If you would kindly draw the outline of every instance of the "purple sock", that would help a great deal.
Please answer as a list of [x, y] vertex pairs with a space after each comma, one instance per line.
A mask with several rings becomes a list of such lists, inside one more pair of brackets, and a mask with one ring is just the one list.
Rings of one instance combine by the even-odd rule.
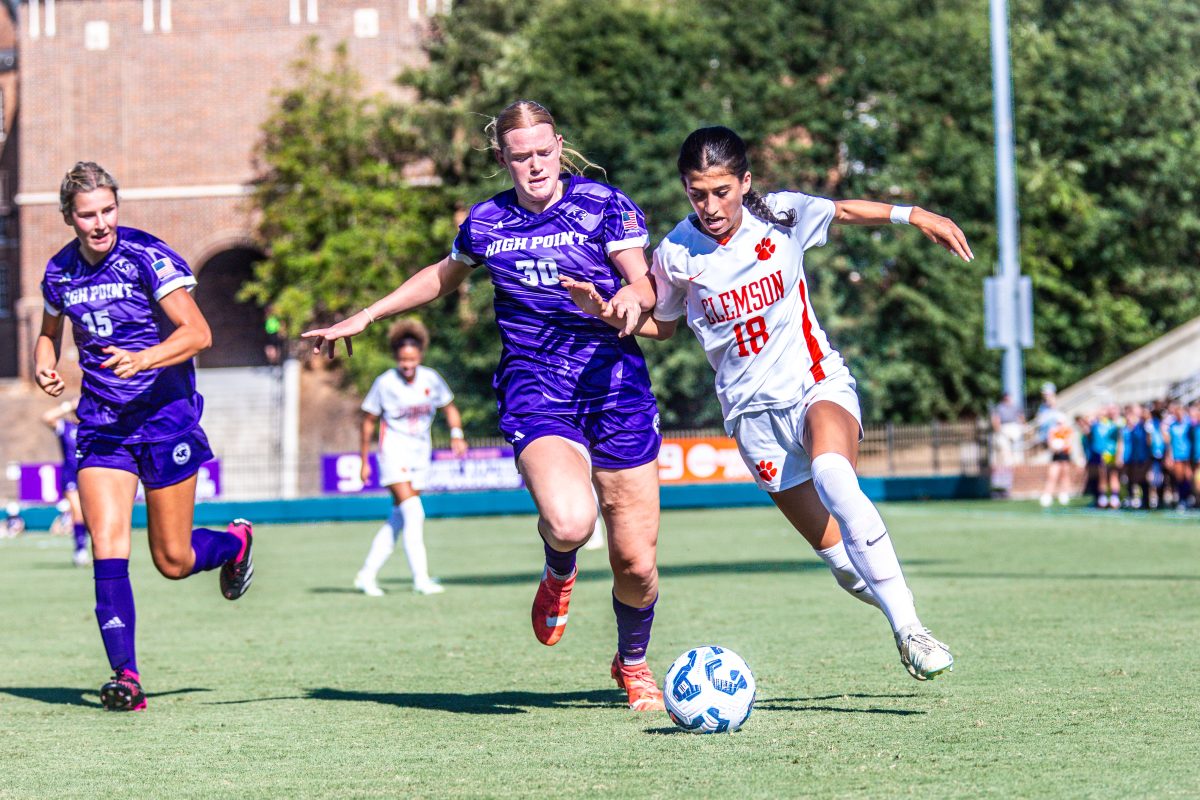
[[128, 571], [128, 559], [98, 559], [93, 562], [96, 588], [96, 603], [95, 612], [110, 665], [113, 670], [127, 669], [137, 673], [135, 650], [135, 628], [136, 618], [134, 602]]
[[614, 594], [613, 599], [613, 607], [616, 615], [618, 639], [618, 652], [624, 664], [635, 663], [645, 660], [647, 647], [649, 642], [657, 598], [644, 608], [634, 608], [619, 601]]
[[76, 522], [73, 527], [75, 547], [76, 551], [86, 550], [88, 545], [88, 535], [86, 525], [81, 522]]
[[232, 533], [201, 528], [195, 528], [192, 533], [191, 544], [195, 557], [192, 574], [217, 568], [238, 555], [242, 546], [242, 540]]
[[560, 552], [553, 549], [549, 544], [544, 541], [544, 547], [546, 559], [546, 563], [550, 570], [560, 576], [568, 576], [574, 571], [576, 563], [576, 555], [578, 547], [566, 552]]

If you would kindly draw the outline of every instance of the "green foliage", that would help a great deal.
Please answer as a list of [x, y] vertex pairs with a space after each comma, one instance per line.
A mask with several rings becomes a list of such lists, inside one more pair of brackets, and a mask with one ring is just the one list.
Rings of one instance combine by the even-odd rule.
[[[809, 253], [806, 264], [819, 317], [858, 377], [867, 420], [922, 420], [980, 413], [999, 392], [999, 354], [982, 347], [982, 281], [995, 265], [994, 172], [988, 10], [985, 0], [838, 2], [831, 0], [529, 0], [458, 0], [452, 14], [437, 19], [426, 46], [429, 64], [400, 76], [416, 100], [397, 105], [363, 98], [340, 54], [331, 68], [318, 67], [313, 50], [303, 60], [297, 89], [283, 93], [264, 137], [263, 236], [271, 249], [253, 296], [276, 305], [293, 326], [360, 306], [446, 251], [455, 212], [508, 186], [482, 132], [487, 119], [516, 98], [533, 98], [551, 108], [569, 140], [644, 208], [655, 239], [689, 211], [673, 163], [685, 134], [704, 124], [730, 124], [752, 144], [756, 187], [917, 204], [952, 217], [964, 228], [978, 258], [966, 266], [908, 229], [837, 228], [827, 246]], [[1014, 0], [1011, 31], [1023, 269], [1035, 283], [1036, 347], [1025, 356], [1030, 389], [1048, 379], [1065, 386], [1200, 312], [1200, 272], [1190, 266], [1200, 248], [1200, 216], [1194, 201], [1200, 178], [1199, 9], [1181, 0], [1129, 0], [1105, 5]], [[494, 416], [488, 378], [498, 346], [483, 274], [465, 292], [421, 313], [436, 328], [431, 363], [450, 372], [470, 421], [488, 429]], [[645, 347], [667, 427], [719, 424], [710, 369], [689, 334]], [[431, 158], [441, 189], [410, 189], [399, 179], [403, 165]]]

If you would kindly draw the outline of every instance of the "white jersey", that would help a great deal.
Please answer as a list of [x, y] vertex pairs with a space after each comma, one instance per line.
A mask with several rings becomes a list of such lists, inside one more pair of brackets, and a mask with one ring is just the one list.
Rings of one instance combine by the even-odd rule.
[[810, 387], [844, 366], [840, 354], [832, 349], [810, 306], [808, 288], [803, 267], [804, 250], [824, 244], [836, 209], [831, 200], [793, 192], [769, 194], [765, 199], [777, 212], [796, 211], [796, 225], [791, 228], [764, 222], [744, 209], [740, 227], [726, 242], [719, 242], [702, 232], [694, 215], [679, 223], [654, 251], [652, 266], [658, 296], [653, 317], [667, 322], [686, 314], [687, 323], [701, 343], [716, 374], [716, 390], [726, 422], [726, 431], [732, 433], [738, 415], [761, 409], [790, 407], [799, 401]]
[[412, 383], [405, 381], [397, 369], [391, 369], [377, 377], [361, 406], [362, 411], [381, 417], [380, 438], [381, 446], [388, 439], [415, 442], [428, 446], [433, 418], [437, 409], [445, 406], [453, 401], [453, 394], [440, 374], [428, 367], [418, 365]]

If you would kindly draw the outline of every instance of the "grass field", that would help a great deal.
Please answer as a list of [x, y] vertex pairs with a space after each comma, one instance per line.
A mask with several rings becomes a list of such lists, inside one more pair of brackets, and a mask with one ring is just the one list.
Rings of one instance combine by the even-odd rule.
[[955, 674], [919, 685], [902, 669], [882, 615], [843, 594], [813, 555], [769, 508], [665, 514], [659, 555], [663, 584], [649, 660], [660, 678], [676, 655], [696, 644], [719, 643], [744, 655], [758, 679], [758, 703], [744, 730], [729, 737], [677, 733], [664, 714], [639, 715], [625, 709], [607, 673], [615, 640], [605, 553], [583, 552], [569, 631], [554, 649], [537, 644], [527, 620], [542, 553], [528, 517], [429, 521], [430, 562], [449, 590], [436, 598], [411, 595], [401, 553], [382, 574], [388, 597], [371, 600], [347, 588], [374, 532], [368, 523], [257, 528], [255, 585], [237, 604], [220, 599], [215, 573], [172, 584], [154, 574], [143, 540], [135, 546], [133, 577], [138, 606], [139, 659], [150, 704], [145, 714], [112, 714], [99, 708], [96, 689], [109, 673], [94, 620], [91, 572], [70, 567], [68, 542], [38, 534], [0, 543], [0, 797], [923, 797], [1200, 797], [1200, 518], [1039, 509], [1015, 503], [894, 504], [883, 507], [924, 620], [957, 654]]

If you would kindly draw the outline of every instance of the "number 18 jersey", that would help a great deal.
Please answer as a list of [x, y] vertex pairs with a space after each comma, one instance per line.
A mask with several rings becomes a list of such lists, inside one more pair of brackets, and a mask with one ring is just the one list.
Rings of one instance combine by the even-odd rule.
[[651, 269], [658, 292], [654, 318], [667, 321], [683, 316], [701, 343], [716, 374], [716, 389], [728, 431], [732, 434], [738, 415], [762, 409], [791, 407], [798, 402], [809, 388], [844, 365], [840, 353], [832, 349], [813, 311], [803, 267], [804, 251], [824, 244], [836, 209], [830, 200], [790, 191], [766, 195], [767, 203], [778, 212], [796, 211], [796, 224], [792, 228], [765, 222], [744, 209], [740, 227], [727, 241], [718, 242], [703, 232], [694, 214], [679, 223], [655, 250]]

